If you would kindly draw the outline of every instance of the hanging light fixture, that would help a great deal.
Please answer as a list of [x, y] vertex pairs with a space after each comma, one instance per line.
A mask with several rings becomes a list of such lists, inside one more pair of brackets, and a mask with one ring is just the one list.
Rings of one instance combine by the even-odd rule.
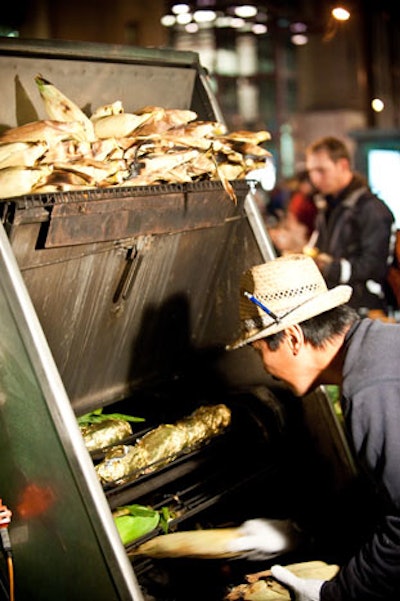
[[255, 35], [261, 35], [266, 34], [268, 30], [267, 25], [266, 25], [263, 23], [254, 23], [252, 26], [252, 30]]
[[176, 15], [182, 14], [186, 14], [190, 12], [190, 8], [189, 4], [185, 3], [178, 3], [171, 6], [171, 12]]
[[384, 102], [379, 98], [374, 98], [371, 102], [371, 106], [374, 111], [378, 113], [383, 111], [385, 107]]
[[194, 11], [193, 16], [194, 21], [198, 23], [210, 23], [214, 21], [216, 19], [217, 15], [215, 11], [210, 9], [200, 9]]
[[350, 18], [351, 14], [349, 10], [344, 6], [342, 5], [337, 5], [339, 6], [335, 6], [332, 10], [331, 13], [334, 18], [339, 21], [346, 21]]
[[182, 12], [184, 13], [177, 14], [176, 19], [177, 24], [184, 25], [190, 24], [192, 20], [192, 16], [190, 12]]
[[251, 31], [258, 36], [267, 33], [265, 3], [259, 6], [254, 2], [243, 3], [232, 0], [232, 4], [215, 0], [193, 0], [190, 2], [177, 2], [170, 4], [169, 14], [165, 15], [160, 19], [163, 26], [173, 28], [183, 28], [187, 31], [198, 31], [192, 24], [194, 23], [203, 28], [213, 27], [220, 28], [230, 28], [241, 31]]
[[173, 27], [176, 23], [176, 18], [174, 15], [170, 14], [166, 14], [162, 16], [160, 21], [163, 26], [166, 27]]
[[[279, 28], [287, 29], [290, 34], [292, 42], [297, 45], [305, 44], [308, 40], [307, 31], [296, 28], [302, 25], [298, 20], [298, 13], [295, 19], [287, 16], [287, 10], [280, 11], [276, 7], [271, 9], [265, 0], [248, 0], [244, 2], [237, 0], [195, 0], [181, 1], [177, 0], [169, 3], [169, 14], [162, 17], [161, 22], [163, 26], [189, 33], [196, 33], [200, 30], [211, 29], [230, 29], [240, 34], [249, 33], [258, 36], [263, 36], [274, 30], [273, 23], [275, 22]], [[289, 28], [292, 24], [294, 28]]]
[[237, 17], [245, 19], [248, 18], [252, 18], [256, 16], [258, 11], [256, 6], [248, 4], [243, 4], [245, 5], [239, 5], [234, 7], [234, 13]]
[[349, 5], [346, 0], [345, 0], [340, 4], [334, 5], [330, 13], [329, 18], [326, 24], [325, 31], [322, 40], [325, 42], [329, 42], [340, 32], [343, 25], [342, 24], [349, 20], [351, 16], [351, 13]]

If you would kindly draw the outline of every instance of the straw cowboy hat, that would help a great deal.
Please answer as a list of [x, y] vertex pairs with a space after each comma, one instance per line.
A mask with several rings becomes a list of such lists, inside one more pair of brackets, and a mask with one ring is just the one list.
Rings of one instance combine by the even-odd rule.
[[227, 350], [233, 350], [259, 339], [281, 331], [291, 325], [299, 323], [347, 302], [351, 298], [352, 288], [347, 285], [340, 285], [328, 290], [325, 280], [313, 259], [305, 255], [299, 254], [290, 254], [253, 267], [243, 274], [240, 283], [240, 296], [239, 309], [242, 334], [239, 339], [227, 346]]

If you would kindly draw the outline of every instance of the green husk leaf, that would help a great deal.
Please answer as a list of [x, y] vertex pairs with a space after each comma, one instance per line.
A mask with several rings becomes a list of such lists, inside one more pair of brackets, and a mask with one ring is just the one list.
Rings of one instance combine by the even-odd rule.
[[142, 422], [146, 419], [118, 413], [107, 414], [103, 414], [103, 408], [100, 408], [93, 411], [78, 417], [77, 419], [79, 426], [87, 425], [109, 420], [122, 420], [132, 422]]
[[169, 522], [173, 519], [173, 516], [170, 510], [167, 506], [163, 506], [160, 511], [160, 522], [159, 524], [164, 533], [164, 534], [168, 533], [169, 526]]
[[141, 537], [155, 529], [159, 525], [160, 519], [160, 514], [158, 511], [139, 505], [131, 505], [123, 508], [124, 510], [129, 509], [129, 515], [117, 515], [114, 520], [123, 544], [126, 545]]
[[113, 413], [105, 415], [106, 420], [107, 419], [113, 419], [117, 420], [119, 419], [131, 422], [142, 422], [146, 420], [144, 418], [132, 416], [124, 414], [117, 413]]

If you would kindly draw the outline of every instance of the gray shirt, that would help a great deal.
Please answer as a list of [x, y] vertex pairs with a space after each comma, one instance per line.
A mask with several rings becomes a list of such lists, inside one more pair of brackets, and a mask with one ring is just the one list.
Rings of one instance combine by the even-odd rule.
[[340, 571], [335, 579], [322, 586], [321, 601], [365, 600], [400, 600], [400, 325], [365, 319], [355, 323], [346, 337], [345, 344], [347, 348], [343, 371], [342, 406], [348, 438], [355, 455], [369, 476], [382, 499], [385, 510], [371, 537]]

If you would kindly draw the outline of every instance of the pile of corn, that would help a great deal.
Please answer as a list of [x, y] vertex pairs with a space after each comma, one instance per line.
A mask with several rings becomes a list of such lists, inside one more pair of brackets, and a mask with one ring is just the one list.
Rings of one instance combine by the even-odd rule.
[[235, 198], [230, 181], [245, 178], [249, 172], [263, 167], [270, 153], [260, 145], [271, 137], [267, 131], [240, 131], [228, 133], [224, 125], [218, 122], [198, 121], [195, 111], [180, 109], [166, 109], [156, 106], [145, 107], [133, 113], [126, 112], [120, 100], [98, 108], [89, 117], [54, 85], [38, 74], [35, 79], [48, 119], [31, 122], [5, 131], [0, 137], [0, 198], [8, 198], [33, 193], [44, 193], [116, 186], [145, 186], [166, 183], [181, 183], [208, 180], [220, 180], [229, 194]]

